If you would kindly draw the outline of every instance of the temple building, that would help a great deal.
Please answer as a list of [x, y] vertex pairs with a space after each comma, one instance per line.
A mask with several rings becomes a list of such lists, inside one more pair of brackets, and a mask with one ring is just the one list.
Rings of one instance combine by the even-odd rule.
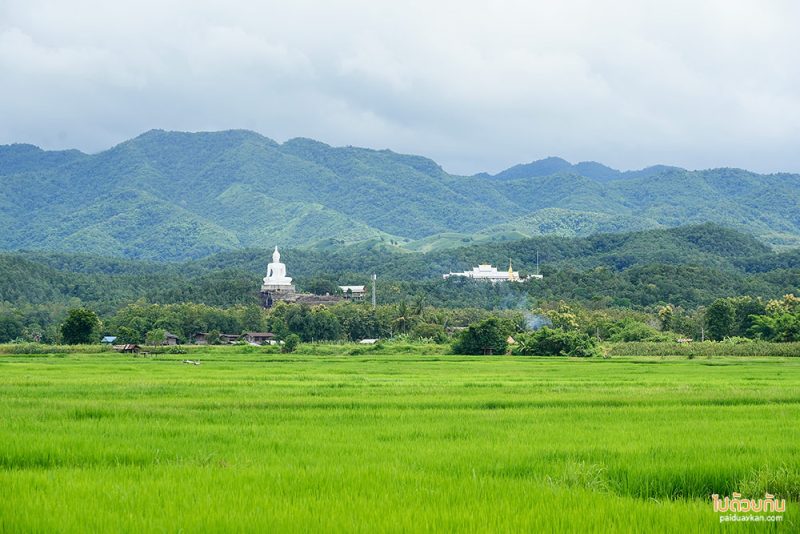
[[525, 277], [520, 277], [519, 273], [513, 270], [510, 260], [508, 271], [498, 271], [498, 269], [488, 264], [481, 264], [470, 271], [460, 272], [452, 272], [443, 275], [444, 280], [454, 276], [489, 281], [493, 283], [510, 281], [515, 282], [522, 282], [532, 278], [537, 279], [541, 279], [542, 275], [536, 274]]

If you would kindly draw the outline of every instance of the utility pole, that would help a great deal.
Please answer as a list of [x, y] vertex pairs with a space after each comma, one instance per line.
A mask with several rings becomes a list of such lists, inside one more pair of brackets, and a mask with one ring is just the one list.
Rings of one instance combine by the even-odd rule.
[[373, 274], [372, 277], [372, 306], [373, 310], [376, 309], [376, 278], [377, 278], [376, 274]]

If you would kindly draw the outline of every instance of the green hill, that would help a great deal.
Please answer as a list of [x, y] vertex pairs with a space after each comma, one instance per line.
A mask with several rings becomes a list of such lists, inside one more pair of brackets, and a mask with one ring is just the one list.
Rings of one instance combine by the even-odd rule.
[[[321, 277], [342, 284], [367, 284], [372, 273], [378, 274], [381, 303], [426, 296], [428, 303], [449, 306], [515, 307], [526, 299], [604, 301], [610, 305], [638, 307], [664, 303], [691, 306], [710, 303], [715, 297], [748, 294], [775, 299], [787, 293], [800, 293], [800, 249], [779, 253], [750, 236], [711, 223], [677, 228], [571, 238], [548, 236], [504, 242], [481, 243], [424, 253], [412, 252], [376, 241], [318, 249], [299, 248], [282, 250], [282, 257], [300, 289]], [[214, 305], [257, 304], [259, 286], [271, 254], [270, 249], [245, 249], [223, 252], [196, 260], [164, 263], [58, 252], [21, 252], [0, 254], [0, 303], [15, 305], [74, 305], [81, 302], [107, 313], [137, 299], [160, 303], [196, 302]], [[518, 284], [488, 284], [461, 279], [442, 280], [442, 273], [465, 270], [485, 261], [504, 268], [509, 260], [524, 274], [534, 272], [538, 253], [544, 280]]]
[[253, 132], [238, 130], [200, 133], [151, 131], [93, 156], [74, 151], [47, 152], [30, 145], [0, 145], [0, 250], [29, 250], [77, 252], [133, 258], [178, 261], [253, 247], [327, 248], [374, 243], [416, 251], [431, 251], [478, 243], [518, 240], [534, 236], [586, 236], [599, 232], [621, 232], [713, 221], [754, 235], [769, 245], [786, 248], [800, 245], [800, 175], [762, 175], [735, 169], [692, 171], [662, 166], [624, 173], [595, 162], [570, 163], [557, 157], [516, 166], [495, 175], [454, 176], [426, 157], [352, 147], [333, 147], [308, 139], [294, 139], [281, 144]]

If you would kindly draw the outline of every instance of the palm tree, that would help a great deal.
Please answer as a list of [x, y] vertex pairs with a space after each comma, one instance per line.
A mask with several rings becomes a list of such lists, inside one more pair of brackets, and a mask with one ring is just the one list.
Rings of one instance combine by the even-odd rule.
[[422, 294], [418, 294], [414, 299], [411, 311], [411, 315], [418, 317], [420, 317], [424, 314], [426, 296]]
[[397, 309], [397, 316], [393, 321], [401, 332], [407, 332], [410, 321], [410, 311], [405, 299], [398, 304]]

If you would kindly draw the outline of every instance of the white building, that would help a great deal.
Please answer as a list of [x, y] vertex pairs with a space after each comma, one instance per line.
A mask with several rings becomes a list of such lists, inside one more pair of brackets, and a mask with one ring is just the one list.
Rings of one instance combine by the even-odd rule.
[[510, 281], [515, 282], [521, 282], [530, 279], [541, 279], [543, 275], [535, 274], [522, 279], [517, 271], [512, 270], [511, 262], [509, 262], [509, 267], [507, 271], [498, 271], [498, 269], [488, 264], [482, 264], [474, 268], [470, 271], [456, 273], [452, 272], [443, 275], [444, 280], [454, 276], [469, 278], [479, 280], [485, 280], [493, 283]]
[[343, 297], [349, 300], [360, 301], [364, 300], [366, 289], [364, 285], [348, 285], [346, 286], [339, 286], [343, 293]]

